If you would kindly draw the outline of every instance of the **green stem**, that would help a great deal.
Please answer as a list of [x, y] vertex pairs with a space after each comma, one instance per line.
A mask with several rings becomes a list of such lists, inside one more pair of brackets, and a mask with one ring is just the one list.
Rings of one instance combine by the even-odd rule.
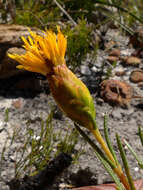
[[90, 129], [91, 132], [95, 137], [97, 141], [101, 146], [101, 147], [104, 151], [106, 155], [116, 166], [114, 169], [114, 171], [120, 179], [126, 189], [126, 190], [130, 190], [130, 187], [127, 179], [123, 172], [121, 167], [120, 164], [116, 163], [116, 162], [106, 143], [101, 135], [101, 134], [97, 126], [95, 118], [93, 124], [93, 129]]
[[79, 126], [75, 123], [76, 124], [74, 124], [76, 128], [81, 135], [91, 146], [96, 152], [98, 152], [99, 155], [105, 160], [106, 160], [106, 163], [107, 161], [112, 168], [113, 168], [117, 167], [116, 166], [112, 161], [108, 159], [97, 145], [83, 132]]
[[77, 124], [75, 124], [76, 129], [77, 129], [80, 134], [93, 148], [95, 152], [97, 157], [101, 162], [105, 168], [106, 170], [111, 176], [115, 182], [117, 186], [117, 188], [116, 186], [117, 190], [124, 190], [124, 189], [119, 179], [114, 172], [114, 171], [113, 167], [114, 168], [117, 166], [113, 163], [106, 157], [105, 156], [103, 153], [96, 144], [94, 144], [92, 140], [85, 134]]

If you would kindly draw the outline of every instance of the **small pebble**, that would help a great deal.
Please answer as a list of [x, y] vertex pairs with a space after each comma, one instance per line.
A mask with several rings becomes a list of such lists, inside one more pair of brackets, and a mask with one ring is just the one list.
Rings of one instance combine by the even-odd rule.
[[43, 148], [43, 146], [41, 146], [40, 145], [39, 150], [42, 150]]
[[128, 65], [136, 66], [140, 64], [141, 64], [141, 59], [137, 57], [131, 56], [129, 57], [125, 60], [125, 63]]
[[55, 152], [58, 150], [55, 148], [54, 147], [52, 151]]
[[87, 76], [91, 75], [91, 72], [88, 66], [83, 65], [80, 67], [81, 73], [82, 74]]
[[19, 109], [22, 107], [22, 101], [19, 99], [16, 100], [12, 102], [12, 106], [14, 106], [14, 108]]
[[120, 50], [118, 49], [114, 49], [108, 54], [111, 56], [115, 56], [119, 57], [120, 55]]
[[93, 66], [91, 69], [91, 71], [96, 72], [98, 71], [97, 67]]
[[4, 126], [4, 122], [0, 121], [0, 128]]
[[[69, 188], [73, 188], [73, 186], [68, 184], [62, 183], [60, 183], [59, 186], [61, 188], [63, 188], [63, 190], [66, 190], [68, 188], [69, 190]], [[66, 188], [66, 189], [65, 189], [65, 188]]]
[[108, 55], [107, 60], [111, 63], [118, 61], [119, 58], [116, 56], [109, 56]]
[[38, 136], [34, 135], [33, 138], [34, 139], [38, 141], [40, 138], [40, 136]]
[[134, 171], [138, 172], [140, 170], [138, 169], [140, 168], [136, 167], [135, 166]]
[[123, 76], [127, 73], [124, 71], [116, 71], [115, 75], [118, 76]]
[[135, 70], [137, 71], [133, 71], [130, 76], [130, 78], [131, 82], [137, 83], [142, 82], [143, 82], [143, 71], [141, 70]]

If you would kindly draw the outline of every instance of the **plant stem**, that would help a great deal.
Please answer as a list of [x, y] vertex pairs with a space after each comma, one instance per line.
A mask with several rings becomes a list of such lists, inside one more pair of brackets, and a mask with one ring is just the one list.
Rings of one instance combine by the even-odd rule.
[[123, 185], [121, 185], [119, 177], [117, 177], [117, 176], [113, 169], [114, 168], [116, 167], [114, 163], [106, 157], [99, 147], [89, 138], [89, 135], [88, 137], [76, 123], [75, 126], [76, 128], [80, 134], [91, 146], [94, 150], [98, 159], [100, 160], [103, 165], [115, 182], [117, 186], [117, 188], [116, 186], [117, 190], [121, 190], [125, 189], [123, 187]]
[[141, 23], [143, 23], [143, 20], [140, 18], [136, 16], [136, 15], [129, 11], [125, 8], [119, 6], [115, 4], [110, 3], [105, 1], [105, 2], [100, 0], [96, 0], [95, 4], [96, 3], [106, 5], [112, 7], [114, 7], [120, 10], [121, 11], [126, 13], [133, 17], [133, 18], [137, 20]]
[[59, 3], [57, 0], [53, 0], [55, 3], [59, 8], [68, 18], [74, 25], [75, 26], [77, 26], [77, 24], [73, 19], [67, 12]]
[[117, 163], [114, 158], [108, 147], [106, 143], [101, 135], [101, 134], [97, 126], [96, 125], [96, 121], [94, 121], [94, 125], [96, 126], [92, 129], [91, 128], [91, 132], [95, 137], [99, 144], [100, 144], [106, 155], [114, 164], [115, 162], [116, 167], [112, 169], [114, 170], [114, 171], [120, 179], [126, 189], [126, 190], [130, 190], [130, 187], [127, 179], [123, 172], [121, 167], [120, 164]]
[[107, 146], [107, 145], [101, 135], [100, 130], [99, 132], [98, 128], [97, 128], [93, 130], [91, 130], [91, 132], [95, 137], [98, 142], [101, 146], [108, 158], [113, 162], [115, 162], [114, 158], [109, 149]]

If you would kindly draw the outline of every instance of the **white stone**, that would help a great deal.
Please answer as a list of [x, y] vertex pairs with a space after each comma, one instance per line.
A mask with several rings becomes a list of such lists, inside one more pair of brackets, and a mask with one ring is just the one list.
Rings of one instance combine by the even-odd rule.
[[98, 71], [97, 67], [93, 66], [91, 69], [91, 71], [96, 72]]
[[0, 122], [0, 128], [2, 128], [3, 127], [5, 123], [1, 121]]
[[39, 139], [40, 141], [40, 136], [38, 136], [34, 139], [38, 141]]
[[0, 108], [10, 108], [12, 104], [13, 100], [14, 99], [2, 99], [4, 100], [0, 100]]
[[80, 67], [81, 73], [81, 74], [89, 76], [90, 74], [91, 76], [91, 72], [88, 66], [83, 65]]
[[134, 171], [138, 172], [140, 170], [138, 169], [140, 168], [136, 167], [135, 166]]
[[41, 146], [40, 145], [39, 150], [42, 150], [43, 148], [43, 146]]

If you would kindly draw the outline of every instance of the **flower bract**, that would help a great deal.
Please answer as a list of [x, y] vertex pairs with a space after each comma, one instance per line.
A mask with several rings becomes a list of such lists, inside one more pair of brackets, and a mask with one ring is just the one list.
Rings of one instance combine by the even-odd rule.
[[91, 96], [89, 91], [83, 82], [79, 79], [76, 76], [66, 65], [65, 59], [65, 55], [67, 44], [67, 40], [62, 33], [58, 27], [58, 34], [55, 34], [53, 31], [49, 30], [40, 35], [34, 32], [30, 31], [30, 35], [28, 38], [22, 37], [24, 43], [23, 47], [26, 49], [26, 53], [21, 55], [13, 54], [9, 54], [9, 57], [16, 60], [20, 65], [17, 66], [17, 68], [39, 73], [44, 75], [47, 77], [52, 94], [57, 103], [66, 115], [74, 121], [87, 128], [92, 129], [93, 125], [93, 120], [95, 117], [95, 110], [93, 100]]

